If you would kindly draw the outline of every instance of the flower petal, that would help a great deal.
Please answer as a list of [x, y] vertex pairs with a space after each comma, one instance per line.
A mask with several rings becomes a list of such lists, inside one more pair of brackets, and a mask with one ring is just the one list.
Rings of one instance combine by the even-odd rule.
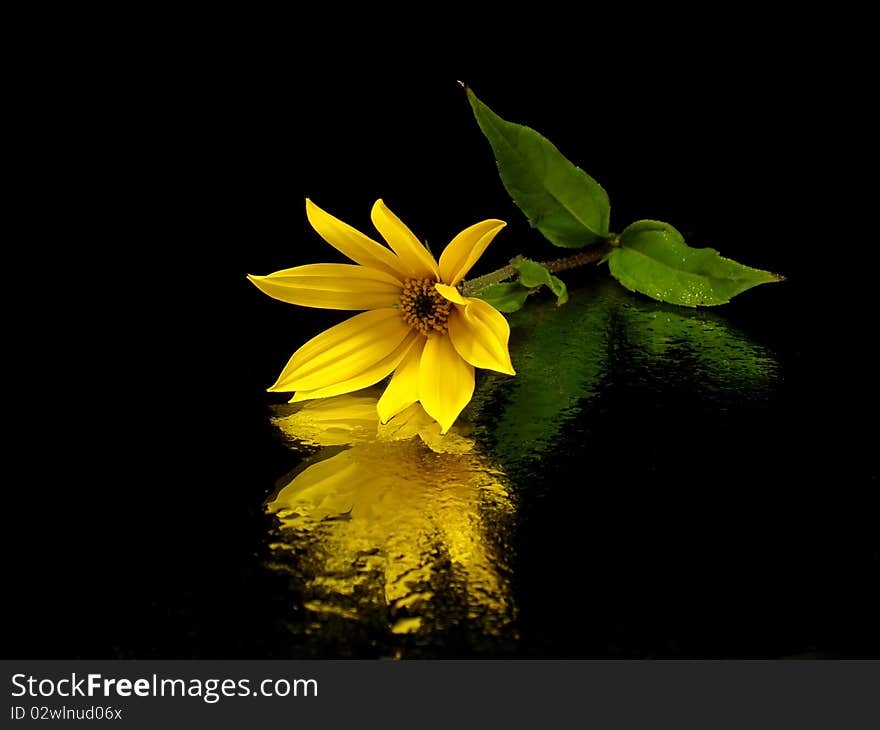
[[506, 226], [505, 222], [494, 219], [490, 219], [471, 226], [460, 233], [447, 245], [441, 255], [439, 264], [440, 280], [445, 283], [454, 286], [458, 284], [467, 274], [480, 257], [499, 231]]
[[[391, 354], [376, 363], [369, 365], [366, 369], [354, 376], [331, 384], [325, 387], [308, 390], [297, 390], [289, 402], [293, 403], [316, 398], [325, 398], [344, 394], [372, 386], [390, 374], [415, 346], [418, 340], [423, 339], [417, 333], [411, 332]], [[376, 413], [376, 408], [374, 404], [372, 412]]]
[[419, 399], [426, 412], [440, 424], [442, 434], [448, 430], [471, 398], [474, 390], [474, 368], [459, 356], [448, 337], [442, 336], [434, 336], [427, 339], [420, 363], [419, 378]]
[[397, 367], [387, 387], [377, 403], [378, 416], [381, 422], [385, 423], [419, 399], [419, 379], [420, 363], [425, 343], [425, 339], [419, 335], [419, 341], [411, 348], [406, 356]]
[[[398, 309], [379, 309], [361, 313], [325, 331], [308, 341], [294, 353], [270, 391], [313, 390], [344, 382], [362, 373], [391, 355], [412, 330], [402, 319]], [[392, 365], [385, 374], [392, 370]]]
[[459, 305], [466, 306], [468, 303], [468, 299], [463, 296], [455, 287], [439, 283], [435, 285], [435, 289], [447, 300]]
[[265, 276], [248, 275], [248, 279], [267, 295], [287, 303], [318, 308], [346, 310], [365, 310], [392, 307], [398, 303], [402, 287], [396, 278], [381, 270], [350, 264], [311, 264], [278, 271]]
[[359, 264], [386, 272], [402, 282], [409, 275], [393, 252], [340, 220], [327, 213], [306, 198], [306, 209], [308, 220], [317, 233], [332, 246], [349, 258]]
[[505, 318], [487, 303], [475, 298], [469, 298], [467, 307], [457, 307], [451, 314], [448, 321], [449, 337], [457, 353], [467, 362], [476, 367], [493, 370], [515, 376], [508, 349], [509, 326]]
[[439, 274], [438, 266], [431, 254], [409, 229], [380, 199], [376, 201], [371, 212], [371, 218], [374, 225], [397, 255], [404, 268], [408, 270], [410, 277], [423, 278], [438, 278]]

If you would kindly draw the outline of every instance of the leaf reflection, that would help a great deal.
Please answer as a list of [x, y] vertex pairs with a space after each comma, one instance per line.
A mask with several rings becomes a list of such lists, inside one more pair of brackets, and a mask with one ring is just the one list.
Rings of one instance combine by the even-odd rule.
[[764, 398], [778, 378], [778, 365], [771, 352], [742, 333], [721, 316], [704, 310], [686, 310], [633, 296], [613, 282], [606, 281], [572, 291], [569, 303], [559, 307], [548, 301], [534, 303], [511, 315], [511, 354], [518, 376], [504, 379], [489, 375], [482, 380], [465, 415], [477, 425], [476, 435], [500, 461], [509, 475], [526, 477], [555, 444], [564, 429], [583, 412], [586, 403], [623, 382], [629, 389], [642, 383], [659, 396], [677, 387], [699, 392], [720, 402], [719, 398]]
[[292, 630], [304, 637], [301, 651], [313, 654], [416, 656], [433, 634], [443, 631], [443, 641], [435, 641], [430, 656], [436, 656], [440, 644], [451, 654], [490, 652], [496, 655], [512, 637], [513, 606], [509, 594], [506, 558], [513, 504], [504, 477], [475, 447], [474, 442], [454, 430], [441, 437], [438, 426], [417, 404], [383, 427], [376, 418], [376, 394], [340, 397], [312, 402], [301, 408], [283, 406], [273, 420], [295, 448], [306, 445], [322, 449], [299, 471], [290, 477], [266, 508], [277, 517], [277, 540], [271, 544], [274, 568], [290, 576], [294, 590], [301, 595], [302, 615]]

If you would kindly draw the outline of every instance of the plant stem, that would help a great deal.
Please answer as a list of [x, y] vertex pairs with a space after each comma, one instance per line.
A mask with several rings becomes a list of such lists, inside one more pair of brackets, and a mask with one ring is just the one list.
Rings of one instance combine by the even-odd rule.
[[[615, 244], [615, 240], [611, 239], [590, 247], [590, 248], [573, 255], [541, 263], [551, 274], [579, 267], [599, 261], [611, 251]], [[500, 283], [516, 276], [517, 272], [512, 266], [508, 265], [490, 273], [462, 282], [461, 291], [464, 296], [470, 296], [490, 285]], [[512, 260], [515, 262], [524, 258], [520, 256]]]

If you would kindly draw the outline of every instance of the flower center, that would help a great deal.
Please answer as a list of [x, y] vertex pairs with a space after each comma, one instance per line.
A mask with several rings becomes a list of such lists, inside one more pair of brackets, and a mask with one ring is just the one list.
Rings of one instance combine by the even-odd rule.
[[434, 332], [445, 334], [447, 330], [447, 323], [453, 304], [433, 288], [437, 281], [427, 278], [423, 279], [409, 279], [404, 284], [400, 299], [400, 307], [404, 320], [414, 329], [424, 335], [428, 335]]

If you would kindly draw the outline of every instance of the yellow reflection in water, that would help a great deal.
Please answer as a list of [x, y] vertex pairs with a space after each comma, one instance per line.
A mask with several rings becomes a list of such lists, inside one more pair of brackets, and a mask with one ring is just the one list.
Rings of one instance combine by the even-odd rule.
[[[473, 441], [454, 430], [441, 436], [439, 426], [416, 404], [384, 426], [377, 421], [375, 394], [324, 399], [274, 418], [274, 422], [293, 442], [328, 448], [284, 486], [266, 508], [278, 518], [280, 539], [271, 545], [279, 568], [297, 577], [312, 631], [322, 632], [322, 616], [362, 624], [366, 632], [383, 631], [389, 637], [404, 635], [425, 636], [451, 630], [478, 636], [510, 636], [513, 611], [507, 576], [507, 544], [513, 505], [503, 474], [478, 452]], [[462, 639], [472, 650], [474, 636]]]

